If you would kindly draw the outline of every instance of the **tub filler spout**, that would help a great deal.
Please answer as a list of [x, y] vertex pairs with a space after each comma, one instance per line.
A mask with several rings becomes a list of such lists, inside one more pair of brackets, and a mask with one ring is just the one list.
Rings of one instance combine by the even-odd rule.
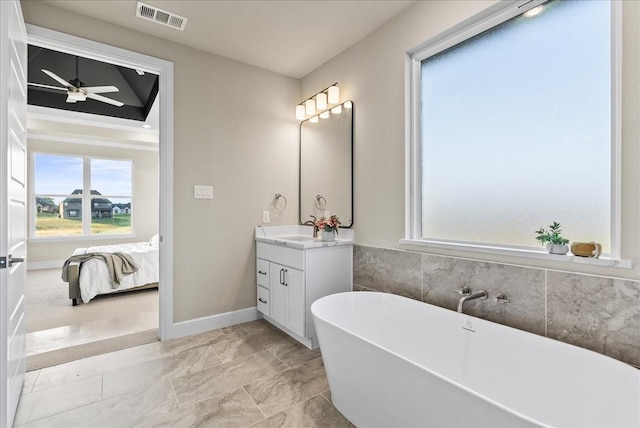
[[458, 314], [463, 312], [463, 306], [466, 301], [478, 299], [487, 299], [488, 295], [488, 293], [484, 290], [479, 290], [478, 292], [472, 293], [464, 296], [460, 298], [458, 303], [457, 310]]

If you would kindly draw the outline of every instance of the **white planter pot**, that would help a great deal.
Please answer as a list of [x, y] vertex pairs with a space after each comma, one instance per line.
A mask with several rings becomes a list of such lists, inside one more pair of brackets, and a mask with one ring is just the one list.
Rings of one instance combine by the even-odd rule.
[[546, 248], [549, 254], [564, 255], [568, 253], [569, 249], [568, 245], [547, 243], [549, 244], [546, 244]]
[[336, 233], [336, 231], [326, 232], [328, 231], [323, 230], [322, 233], [322, 241], [328, 242], [332, 242], [335, 241]]

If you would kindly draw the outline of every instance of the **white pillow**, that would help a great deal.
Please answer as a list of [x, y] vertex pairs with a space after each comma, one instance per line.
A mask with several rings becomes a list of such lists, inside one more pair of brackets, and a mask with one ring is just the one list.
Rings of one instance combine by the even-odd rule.
[[151, 238], [149, 242], [150, 246], [156, 247], [159, 246], [159, 234], [156, 234]]

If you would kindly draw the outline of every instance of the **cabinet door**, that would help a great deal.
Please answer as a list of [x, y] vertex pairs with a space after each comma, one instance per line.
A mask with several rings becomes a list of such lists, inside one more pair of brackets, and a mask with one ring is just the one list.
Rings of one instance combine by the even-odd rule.
[[271, 300], [270, 309], [270, 315], [273, 320], [287, 327], [288, 309], [288, 289], [285, 283], [285, 267], [281, 265], [273, 263], [270, 263], [270, 296]]
[[305, 304], [305, 296], [304, 275], [303, 271], [287, 267], [285, 269], [285, 281], [287, 285], [288, 293], [288, 321], [286, 325], [290, 330], [303, 337], [305, 337], [305, 315], [306, 311]]

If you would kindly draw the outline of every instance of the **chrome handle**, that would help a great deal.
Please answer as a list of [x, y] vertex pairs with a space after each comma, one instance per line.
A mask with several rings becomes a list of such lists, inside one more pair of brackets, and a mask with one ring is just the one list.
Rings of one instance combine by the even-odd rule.
[[285, 269], [284, 272], [284, 281], [283, 285], [288, 286], [288, 282], [287, 278], [288, 270]]
[[280, 269], [280, 284], [283, 285], [284, 285], [284, 269]]
[[471, 289], [468, 287], [463, 287], [463, 288], [458, 290], [454, 290], [451, 292], [459, 294], [463, 296], [466, 296], [471, 294]]
[[509, 303], [510, 301], [505, 294], [498, 294], [494, 299], [495, 302], [500, 303]]
[[25, 261], [25, 258], [12, 257], [11, 255], [8, 255], [7, 259], [8, 263], [8, 267], [12, 267], [14, 263], [21, 263]]
[[266, 304], [268, 302], [262, 298], [257, 299], [262, 303]]
[[259, 270], [258, 273], [258, 274], [265, 275], [268, 273]]

